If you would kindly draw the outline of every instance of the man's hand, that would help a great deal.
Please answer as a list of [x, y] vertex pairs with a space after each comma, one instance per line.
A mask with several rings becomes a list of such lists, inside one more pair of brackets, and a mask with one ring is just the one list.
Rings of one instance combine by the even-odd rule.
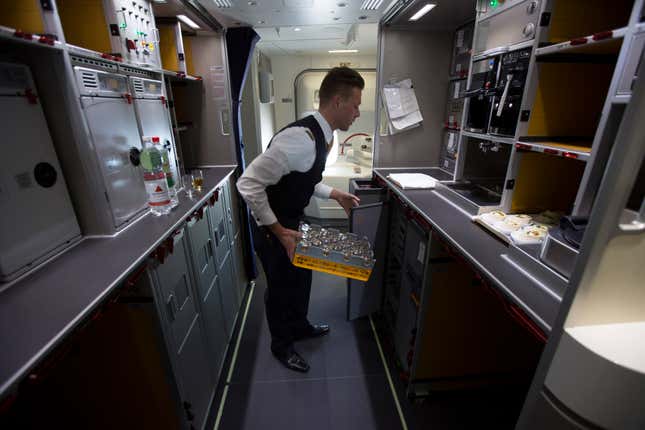
[[358, 197], [354, 195], [334, 188], [330, 194], [330, 198], [336, 200], [343, 208], [349, 217], [351, 208], [359, 205], [360, 201]]
[[297, 242], [301, 239], [301, 233], [297, 231], [285, 228], [278, 222], [275, 223], [268, 226], [268, 227], [278, 239], [284, 247], [286, 251], [290, 261], [293, 260], [294, 255]]

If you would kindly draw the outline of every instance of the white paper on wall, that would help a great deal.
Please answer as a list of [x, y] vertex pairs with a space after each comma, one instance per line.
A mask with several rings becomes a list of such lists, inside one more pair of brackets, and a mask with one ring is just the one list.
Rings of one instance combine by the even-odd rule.
[[416, 96], [412, 83], [410, 78], [396, 83], [384, 86], [383, 91], [383, 97], [389, 119], [396, 132], [416, 125], [422, 122], [423, 118], [421, 114]]

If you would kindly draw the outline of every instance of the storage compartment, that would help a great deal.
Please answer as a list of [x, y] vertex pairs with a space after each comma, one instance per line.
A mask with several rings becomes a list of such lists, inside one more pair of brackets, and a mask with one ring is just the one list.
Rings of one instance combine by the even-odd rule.
[[614, 70], [615, 63], [562, 63], [558, 62], [548, 63], [544, 62], [539, 64], [538, 85], [534, 103], [531, 109], [526, 136], [519, 139], [528, 142], [538, 142], [550, 147], [589, 153], [599, 122]]
[[40, 368], [35, 369], [31, 378], [19, 387], [15, 403], [0, 415], [0, 427], [29, 429], [52, 428], [79, 428], [110, 429], [128, 427], [142, 429], [177, 429], [184, 428], [177, 394], [150, 289], [146, 286], [137, 285], [114, 303], [106, 306], [72, 335], [66, 338], [61, 345], [48, 356]]
[[490, 134], [513, 137], [515, 134], [517, 123], [519, 117], [522, 100], [531, 57], [532, 48], [527, 48], [521, 50], [510, 52], [502, 56], [498, 81], [496, 86], [490, 123], [488, 129]]
[[44, 27], [41, 12], [39, 6], [39, 2], [35, 1], [4, 1], [0, 3], [0, 25], [25, 32], [25, 33], [40, 34], [44, 33]]
[[518, 168], [513, 191], [510, 213], [533, 214], [548, 210], [561, 212], [567, 215], [571, 213], [586, 164], [584, 161], [542, 153], [518, 150], [516, 155], [518, 159]]
[[473, 68], [470, 86], [464, 95], [469, 101], [467, 114], [464, 128], [468, 131], [478, 133], [486, 133], [489, 124], [492, 101], [492, 98], [495, 94], [495, 90], [500, 56], [488, 58], [473, 62]]
[[504, 185], [512, 149], [511, 145], [494, 142], [468, 137], [464, 137], [461, 156], [465, 157], [462, 174], [457, 184], [447, 184], [447, 186], [461, 196], [480, 208], [496, 207], [502, 204], [502, 196], [504, 189]]
[[488, 286], [468, 267], [448, 255], [455, 255], [453, 250], [445, 250], [434, 234], [429, 243], [428, 265], [425, 270], [425, 281], [423, 285], [422, 310], [416, 329], [416, 339], [412, 372], [410, 376], [411, 383], [423, 386], [430, 390], [459, 389], [493, 383], [510, 382], [526, 384], [532, 376], [543, 348], [543, 343], [518, 323], [527, 317], [514, 305], [508, 302], [495, 287]]
[[[489, 13], [494, 15], [484, 17], [479, 23], [477, 31], [477, 39], [474, 45], [474, 55], [487, 51], [502, 47], [506, 47], [533, 39], [536, 33], [540, 16], [541, 1], [528, 0], [515, 2], [510, 6], [505, 5], [506, 9], [503, 11], [495, 14], [495, 8], [503, 2], [494, 1], [490, 1], [491, 9]], [[489, 2], [481, 2], [481, 7], [485, 8]]]
[[107, 53], [121, 57], [125, 60], [134, 63], [159, 66], [159, 46], [156, 27], [151, 3], [145, 0], [133, 0], [129, 1], [115, 0], [61, 0], [57, 2], [58, 11], [67, 43], [102, 53]]
[[178, 23], [173, 25], [164, 24], [159, 26], [159, 43], [162, 68], [165, 70], [187, 73], [189, 75], [194, 75], [194, 68], [192, 50], [192, 37], [182, 35], [181, 30], [181, 25]]
[[360, 198], [360, 205], [364, 205], [376, 203], [383, 201], [386, 194], [387, 189], [373, 181], [372, 179], [350, 179], [349, 192]]
[[474, 21], [459, 28], [455, 31], [453, 46], [453, 51], [450, 72], [451, 76], [467, 77], [469, 69], [474, 31]]
[[634, 2], [630, 0], [619, 0], [609, 2], [605, 0], [589, 0], [582, 2], [578, 0], [556, 0], [551, 13], [548, 34], [548, 43], [558, 43], [623, 27], [628, 24]]
[[461, 128], [462, 114], [464, 106], [464, 99], [462, 96], [462, 92], [464, 92], [466, 87], [466, 81], [465, 79], [450, 81], [448, 93], [448, 99], [445, 116], [444, 127], [451, 129], [458, 130]]

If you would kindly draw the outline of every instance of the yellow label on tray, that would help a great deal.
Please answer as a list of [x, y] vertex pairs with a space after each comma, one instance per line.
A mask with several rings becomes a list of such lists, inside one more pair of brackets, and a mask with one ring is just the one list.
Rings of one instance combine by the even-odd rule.
[[322, 272], [354, 279], [362, 281], [367, 281], [369, 278], [371, 273], [371, 269], [357, 267], [336, 262], [300, 254], [295, 254], [294, 258], [292, 262], [295, 266]]

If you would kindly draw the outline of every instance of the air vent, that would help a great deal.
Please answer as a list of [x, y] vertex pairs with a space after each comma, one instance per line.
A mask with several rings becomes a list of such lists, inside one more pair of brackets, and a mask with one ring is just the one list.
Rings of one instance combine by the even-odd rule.
[[82, 71], [81, 73], [83, 85], [86, 89], [98, 89], [99, 87], [98, 79], [97, 74], [92, 72], [86, 71]]
[[220, 8], [231, 8], [232, 6], [232, 4], [230, 0], [214, 0], [215, 4]]
[[382, 4], [384, 0], [364, 0], [362, 4], [360, 9], [363, 10], [378, 10]]
[[135, 94], [143, 94], [145, 91], [145, 89], [143, 81], [140, 79], [132, 79], [134, 91], [135, 91]]

